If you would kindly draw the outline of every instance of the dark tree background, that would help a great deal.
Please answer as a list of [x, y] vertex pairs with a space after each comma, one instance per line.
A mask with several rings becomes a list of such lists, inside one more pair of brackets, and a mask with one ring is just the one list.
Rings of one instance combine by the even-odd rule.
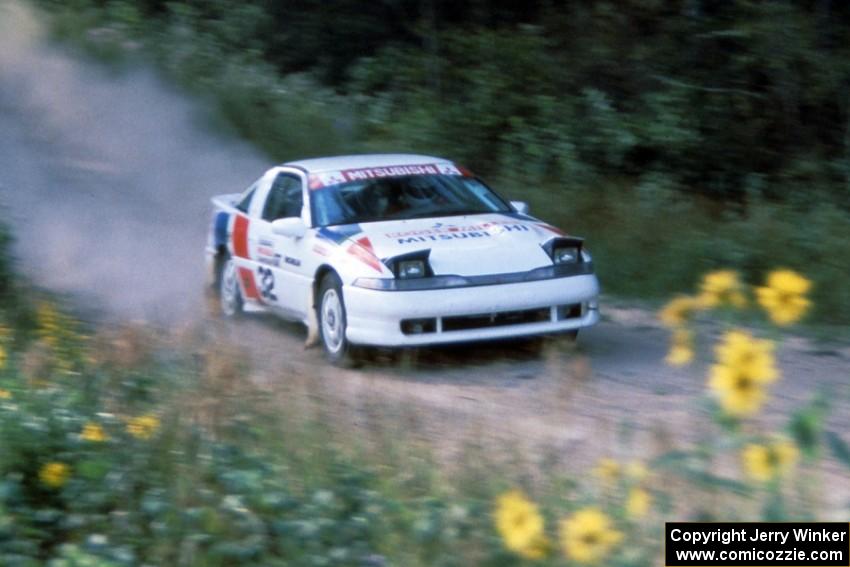
[[413, 151], [448, 156], [465, 164], [512, 197], [526, 199], [543, 216], [591, 239], [606, 289], [645, 296], [689, 289], [708, 268], [733, 267], [754, 283], [775, 266], [791, 266], [813, 277], [819, 318], [848, 321], [850, 288], [838, 284], [850, 276], [850, 89], [850, 2], [827, 0], [619, 0], [615, 1], [399, 0], [246, 0], [238, 3], [222, 0], [41, 0], [53, 13], [56, 32], [80, 40], [101, 55], [127, 51], [128, 42], [188, 90], [210, 100], [228, 127], [257, 144], [275, 161], [340, 153]]

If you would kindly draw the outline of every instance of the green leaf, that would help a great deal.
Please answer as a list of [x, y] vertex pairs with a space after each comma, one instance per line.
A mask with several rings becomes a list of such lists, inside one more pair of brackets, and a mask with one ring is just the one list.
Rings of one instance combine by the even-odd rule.
[[713, 488], [727, 490], [731, 491], [743, 496], [749, 496], [751, 493], [750, 487], [745, 483], [731, 479], [717, 476], [709, 472], [696, 470], [688, 470], [684, 476], [693, 482], [707, 488]]
[[836, 433], [829, 430], [826, 434], [827, 442], [834, 456], [842, 463], [846, 466], [850, 468], [850, 446]]
[[80, 463], [77, 467], [79, 474], [83, 477], [89, 480], [100, 480], [109, 472], [110, 468], [109, 463], [101, 459], [95, 460], [87, 460]]
[[828, 392], [821, 392], [805, 407], [794, 414], [789, 423], [789, 431], [806, 458], [811, 460], [817, 457], [820, 443], [820, 437], [823, 427], [824, 418], [829, 410], [829, 397]]
[[657, 457], [650, 461], [649, 465], [653, 468], [680, 469], [686, 467], [688, 464], [695, 456], [693, 452], [688, 450], [671, 450]]
[[762, 516], [764, 521], [773, 522], [778, 522], [787, 520], [787, 516], [785, 504], [783, 496], [778, 484], [774, 483], [770, 490], [767, 498], [765, 501]]

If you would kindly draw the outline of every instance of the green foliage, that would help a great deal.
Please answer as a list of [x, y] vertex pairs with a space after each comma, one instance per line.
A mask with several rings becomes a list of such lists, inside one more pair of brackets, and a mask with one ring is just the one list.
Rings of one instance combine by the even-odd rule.
[[451, 156], [495, 183], [502, 194], [531, 201], [534, 211], [589, 239], [606, 291], [657, 298], [690, 287], [699, 274], [718, 266], [733, 268], [750, 278], [782, 264], [803, 271], [814, 280], [815, 320], [846, 325], [850, 311], [850, 288], [833, 283], [846, 280], [850, 218], [850, 118], [845, 92], [850, 76], [850, 9], [838, 3], [691, 2], [681, 6], [633, 1], [557, 5], [535, 1], [520, 5], [405, 1], [367, 6], [354, 2], [301, 4], [199, 0], [133, 2], [78, 0], [70, 4], [41, 0], [52, 8], [56, 32], [108, 60], [150, 56], [178, 84], [209, 101], [223, 126], [258, 144], [274, 161], [338, 153], [413, 151]]
[[830, 431], [826, 433], [827, 441], [836, 459], [850, 469], [850, 446], [835, 432]]
[[13, 255], [12, 257], [11, 247], [13, 240], [8, 228], [4, 225], [0, 225], [0, 305], [7, 307], [14, 301], [14, 284], [15, 280], [14, 276]]
[[[468, 515], [465, 510], [482, 504], [475, 499], [450, 497], [445, 491], [429, 457], [405, 460], [392, 432], [386, 437], [388, 460], [362, 457], [356, 444], [332, 434], [321, 415], [303, 417], [295, 406], [267, 406], [236, 367], [211, 362], [218, 353], [158, 352], [141, 331], [134, 330], [88, 339], [67, 330], [78, 325], [55, 305], [41, 302], [34, 340], [15, 342], [16, 329], [7, 330], [7, 341], [22, 350], [11, 352], [0, 369], [0, 564], [13, 566], [104, 567], [139, 565], [235, 566], [254, 565], [324, 566], [401, 564], [460, 565], [454, 559], [472, 547], [483, 559], [499, 550], [482, 551], [492, 534], [488, 514]], [[489, 502], [493, 490], [482, 489], [481, 498]], [[226, 390], [240, 384], [238, 393]]]

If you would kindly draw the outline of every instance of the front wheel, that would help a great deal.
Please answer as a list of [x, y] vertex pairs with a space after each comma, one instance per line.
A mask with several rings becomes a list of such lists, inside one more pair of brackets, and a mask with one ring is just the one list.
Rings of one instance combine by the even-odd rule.
[[357, 349], [346, 339], [346, 332], [347, 322], [345, 305], [343, 299], [341, 282], [336, 274], [330, 273], [324, 277], [321, 283], [319, 292], [318, 319], [319, 334], [326, 357], [334, 365], [345, 367], [355, 366], [358, 362]]

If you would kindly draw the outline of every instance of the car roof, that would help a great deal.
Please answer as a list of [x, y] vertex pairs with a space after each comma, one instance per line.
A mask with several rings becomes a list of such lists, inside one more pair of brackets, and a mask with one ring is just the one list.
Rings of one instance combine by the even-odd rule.
[[446, 163], [453, 163], [449, 160], [433, 156], [413, 154], [365, 154], [361, 155], [350, 155], [316, 158], [288, 162], [281, 165], [301, 168], [309, 173], [329, 171], [338, 171], [352, 169], [386, 167], [406, 165], [416, 165]]

